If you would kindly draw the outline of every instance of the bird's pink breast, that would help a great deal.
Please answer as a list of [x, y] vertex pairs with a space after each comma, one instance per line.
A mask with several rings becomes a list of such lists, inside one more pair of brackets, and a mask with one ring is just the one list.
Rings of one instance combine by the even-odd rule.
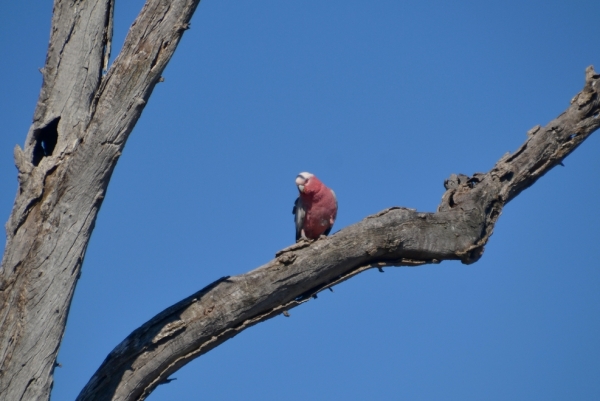
[[313, 239], [316, 239], [332, 226], [337, 214], [337, 205], [332, 193], [327, 187], [323, 186], [320, 191], [312, 196], [301, 196], [306, 209], [306, 213], [303, 227], [306, 237]]

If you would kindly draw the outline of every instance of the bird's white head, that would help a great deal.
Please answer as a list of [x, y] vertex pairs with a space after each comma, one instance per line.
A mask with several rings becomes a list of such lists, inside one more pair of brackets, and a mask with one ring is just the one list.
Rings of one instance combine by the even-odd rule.
[[300, 192], [304, 192], [304, 189], [310, 178], [314, 177], [314, 175], [310, 173], [306, 172], [301, 172], [296, 178], [295, 182]]

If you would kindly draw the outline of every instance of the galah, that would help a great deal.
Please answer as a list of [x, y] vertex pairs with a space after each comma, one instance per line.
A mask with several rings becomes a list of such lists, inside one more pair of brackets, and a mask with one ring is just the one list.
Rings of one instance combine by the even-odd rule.
[[322, 235], [329, 235], [336, 218], [338, 206], [336, 196], [333, 190], [324, 185], [317, 177], [310, 173], [306, 172], [302, 172], [296, 178], [295, 182], [299, 191], [299, 196], [296, 200], [293, 210], [295, 216], [296, 236], [297, 243], [301, 238], [317, 239]]

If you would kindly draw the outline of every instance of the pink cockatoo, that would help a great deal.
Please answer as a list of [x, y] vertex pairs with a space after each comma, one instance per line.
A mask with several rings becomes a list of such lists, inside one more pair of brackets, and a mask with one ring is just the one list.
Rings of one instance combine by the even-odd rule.
[[297, 242], [302, 238], [317, 239], [322, 235], [329, 235], [336, 218], [338, 206], [336, 196], [333, 190], [324, 185], [317, 177], [310, 173], [306, 172], [302, 172], [297, 176], [295, 181], [299, 191], [299, 196], [295, 202], [293, 213], [295, 215], [296, 237]]

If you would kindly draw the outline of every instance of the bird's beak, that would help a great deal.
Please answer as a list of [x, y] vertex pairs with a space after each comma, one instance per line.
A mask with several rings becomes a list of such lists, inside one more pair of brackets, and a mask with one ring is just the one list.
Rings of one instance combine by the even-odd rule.
[[296, 178], [295, 182], [300, 192], [304, 192], [305, 182], [306, 184], [306, 179], [300, 175]]

